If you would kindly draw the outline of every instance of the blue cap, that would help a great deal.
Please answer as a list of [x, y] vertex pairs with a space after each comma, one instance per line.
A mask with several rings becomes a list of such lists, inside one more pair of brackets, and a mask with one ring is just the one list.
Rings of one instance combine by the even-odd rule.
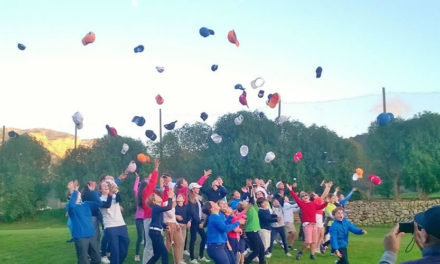
[[436, 205], [431, 207], [424, 212], [419, 213], [414, 217], [414, 221], [421, 227], [429, 234], [437, 238], [438, 239], [440, 239], [440, 227], [439, 223], [440, 215], [440, 205]]
[[394, 115], [391, 113], [380, 113], [377, 118], [377, 122], [379, 126], [384, 126], [388, 124], [394, 120]]
[[320, 78], [321, 76], [322, 71], [322, 67], [320, 65], [318, 68], [317, 66], [316, 73], [316, 78]]
[[8, 136], [11, 138], [15, 138], [19, 136], [16, 132], [11, 130], [11, 131], [8, 132]]
[[17, 47], [19, 48], [17, 49], [24, 50], [26, 49], [26, 46], [20, 43], [18, 43]]
[[199, 31], [199, 32], [201, 36], [206, 38], [207, 37], [210, 35], [214, 35], [215, 33], [214, 31], [205, 27], [201, 27]]
[[138, 126], [143, 126], [145, 123], [145, 118], [141, 116], [134, 116], [132, 120], [132, 122], [133, 122]]
[[175, 123], [176, 125], [177, 120], [175, 121], [164, 125], [164, 127], [168, 130], [173, 130], [175, 127]]
[[258, 114], [260, 118], [264, 118], [265, 116], [266, 115], [262, 112], [258, 112], [260, 113]]
[[214, 71], [216, 71], [218, 69], [218, 65], [214, 64], [211, 66], [211, 70]]
[[150, 139], [153, 141], [155, 141], [157, 137], [155, 133], [151, 130], [146, 130], [145, 135]]
[[236, 89], [243, 90], [244, 92], [245, 88], [240, 84], [236, 84], [234, 88]]
[[260, 90], [258, 94], [259, 99], [260, 98], [264, 97], [264, 90]]
[[206, 121], [207, 117], [208, 119], [208, 114], [206, 112], [202, 112], [200, 116], [203, 121]]
[[160, 73], [164, 72], [164, 67], [158, 66], [156, 66], [156, 70]]
[[144, 51], [144, 46], [142, 45], [140, 45], [136, 47], [135, 46], [134, 51], [135, 53], [139, 53]]

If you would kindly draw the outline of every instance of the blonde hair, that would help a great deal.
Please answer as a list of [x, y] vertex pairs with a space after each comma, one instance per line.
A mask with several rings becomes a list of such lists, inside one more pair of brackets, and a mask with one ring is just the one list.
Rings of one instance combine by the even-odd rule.
[[147, 198], [146, 203], [146, 204], [151, 208], [155, 203], [158, 199], [156, 198], [160, 198], [157, 194], [153, 193]]
[[191, 190], [188, 193], [188, 201], [193, 204], [194, 204], [198, 201], [197, 200], [201, 201], [201, 199], [200, 195], [199, 195], [195, 193]]

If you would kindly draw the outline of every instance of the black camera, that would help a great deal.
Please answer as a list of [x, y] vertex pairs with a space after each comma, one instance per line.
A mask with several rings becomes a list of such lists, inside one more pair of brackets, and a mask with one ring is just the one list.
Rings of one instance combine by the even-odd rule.
[[398, 232], [401, 233], [399, 232], [410, 233], [414, 233], [414, 223], [413, 221], [411, 222], [403, 222], [399, 223], [399, 228]]

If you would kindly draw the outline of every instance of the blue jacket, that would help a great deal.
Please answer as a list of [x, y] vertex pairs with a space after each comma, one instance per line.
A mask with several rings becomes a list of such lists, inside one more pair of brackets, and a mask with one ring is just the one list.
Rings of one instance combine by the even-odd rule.
[[208, 217], [207, 236], [207, 242], [208, 244], [217, 243], [226, 243], [227, 239], [227, 232], [229, 232], [233, 230], [238, 226], [239, 226], [239, 222], [236, 222], [232, 224], [228, 224], [228, 226], [225, 222], [225, 217], [218, 214], [212, 214]]
[[341, 248], [347, 248], [348, 244], [348, 237], [349, 231], [355, 234], [361, 235], [363, 232], [362, 230], [358, 228], [353, 224], [351, 222], [344, 218], [342, 221], [336, 220], [333, 223], [330, 228], [330, 239], [331, 245], [333, 250], [337, 250]]
[[216, 202], [222, 199], [227, 195], [227, 191], [225, 187], [223, 186], [218, 186], [218, 188], [219, 189], [215, 190], [212, 188], [207, 189], [203, 188], [201, 190], [202, 193], [205, 194], [209, 202], [210, 201]]
[[154, 204], [151, 209], [152, 211], [152, 215], [151, 219], [150, 227], [161, 228], [165, 227], [164, 226], [163, 219], [163, 212], [167, 211], [172, 209], [172, 198], [169, 198], [168, 200], [168, 204], [165, 206], [161, 206]]
[[99, 199], [99, 194], [95, 191], [92, 192], [93, 198], [94, 201], [88, 201], [77, 204], [76, 202], [78, 194], [78, 191], [74, 191], [67, 205], [67, 210], [72, 223], [72, 238], [86, 238], [93, 237], [95, 233], [94, 228], [92, 222], [92, 211], [95, 210], [99, 207], [106, 207], [108, 208], [111, 204], [111, 199], [108, 199], [106, 203], [102, 203]]
[[271, 214], [269, 210], [270, 209], [264, 209], [260, 208], [258, 212], [259, 222], [260, 220], [260, 225], [261, 229], [272, 230], [271, 222], [272, 223], [277, 222], [277, 215], [275, 214]]

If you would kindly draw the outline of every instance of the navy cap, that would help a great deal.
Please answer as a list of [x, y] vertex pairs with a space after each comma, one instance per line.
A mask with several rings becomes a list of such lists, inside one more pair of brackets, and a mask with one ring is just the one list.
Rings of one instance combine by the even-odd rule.
[[16, 132], [11, 130], [11, 131], [8, 132], [8, 136], [11, 138], [15, 138], [19, 136]]
[[132, 122], [133, 122], [138, 126], [143, 126], [145, 123], [145, 118], [141, 116], [134, 116], [132, 120]]
[[153, 141], [155, 141], [157, 137], [155, 133], [151, 130], [146, 130], [145, 135], [150, 139]]
[[205, 27], [201, 27], [199, 31], [199, 32], [201, 36], [206, 38], [207, 37], [211, 35], [213, 35], [216, 33], [211, 29], [209, 29]]
[[19, 48], [17, 49], [24, 50], [26, 49], [26, 46], [20, 43], [18, 43], [17, 47]]
[[322, 67], [318, 66], [320, 67], [317, 67], [316, 72], [316, 78], [320, 78], [322, 73]]
[[200, 116], [203, 121], [206, 121], [207, 117], [208, 119], [208, 114], [206, 112], [202, 112]]
[[415, 222], [423, 228], [429, 234], [439, 239], [440, 239], [440, 226], [439, 222], [440, 216], [440, 205], [436, 205], [431, 207], [424, 212], [418, 213], [414, 218]]
[[264, 97], [264, 90], [260, 90], [258, 94], [259, 99], [260, 98]]
[[136, 53], [143, 52], [144, 50], [144, 46], [142, 45], [140, 45], [136, 47], [135, 46], [134, 51]]
[[177, 120], [175, 121], [164, 125], [164, 127], [168, 130], [173, 130], [175, 127], [175, 123], [176, 125]]
[[216, 71], [218, 69], [218, 65], [214, 64], [211, 66], [211, 70], [214, 71]]
[[156, 70], [160, 73], [164, 72], [165, 68], [164, 70], [164, 67], [160, 66], [156, 66]]
[[240, 84], [236, 84], [234, 88], [236, 89], [243, 90], [244, 92], [245, 88]]

